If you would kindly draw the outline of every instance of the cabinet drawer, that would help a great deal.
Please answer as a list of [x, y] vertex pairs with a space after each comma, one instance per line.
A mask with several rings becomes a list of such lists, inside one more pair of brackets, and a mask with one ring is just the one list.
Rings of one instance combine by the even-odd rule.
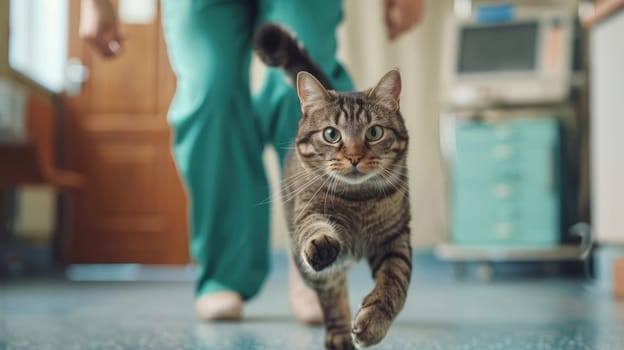
[[541, 119], [518, 119], [507, 122], [493, 123], [467, 122], [458, 124], [456, 130], [456, 147], [458, 150], [475, 148], [490, 147], [498, 143], [507, 143], [511, 142], [524, 143], [551, 143], [559, 139], [559, 132], [558, 121], [554, 118], [545, 118]]
[[554, 190], [558, 183], [556, 179], [558, 166], [558, 146], [554, 144], [533, 145], [523, 147], [519, 144], [511, 143], [497, 144], [497, 145], [479, 152], [475, 151], [468, 151], [458, 152], [452, 164], [452, 180], [455, 186], [484, 186], [496, 182], [520, 182], [537, 186], [543, 190]]
[[456, 130], [456, 150], [468, 150], [488, 148], [493, 146], [498, 143], [511, 143], [516, 142], [520, 139], [518, 135], [517, 129], [512, 126], [505, 124], [498, 126], [491, 126], [479, 123], [469, 123], [465, 124], [461, 124]]
[[559, 237], [556, 230], [547, 227], [535, 228], [526, 227], [524, 222], [502, 221], [491, 224], [479, 226], [463, 226], [453, 230], [453, 243], [459, 245], [486, 245], [531, 246], [551, 247], [559, 244]]
[[476, 184], [486, 184], [493, 181], [499, 181], [504, 178], [510, 181], [514, 179], [518, 176], [518, 168], [516, 162], [519, 145], [514, 143], [503, 143], [490, 145], [481, 149], [464, 150], [458, 151], [452, 164], [452, 174], [453, 178], [457, 183]]
[[538, 192], [524, 191], [514, 192], [514, 189], [499, 189], [479, 191], [475, 190], [457, 192], [453, 194], [452, 205], [452, 216], [453, 238], [456, 243], [468, 242], [486, 244], [511, 243], [543, 243], [558, 242], [559, 238], [559, 205], [557, 196]]

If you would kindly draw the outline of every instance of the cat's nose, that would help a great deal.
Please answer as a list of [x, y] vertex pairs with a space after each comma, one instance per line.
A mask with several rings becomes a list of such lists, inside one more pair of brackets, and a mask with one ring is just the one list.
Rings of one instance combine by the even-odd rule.
[[351, 163], [354, 167], [358, 165], [361, 159], [361, 157], [359, 156], [346, 156], [346, 157]]

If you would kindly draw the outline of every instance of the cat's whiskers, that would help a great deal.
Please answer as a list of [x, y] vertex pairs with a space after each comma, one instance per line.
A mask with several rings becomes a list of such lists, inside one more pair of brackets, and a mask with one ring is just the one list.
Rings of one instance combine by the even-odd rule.
[[391, 178], [389, 182], [397, 191], [398, 191], [405, 197], [409, 197], [409, 193], [408, 189], [406, 185], [400, 182], [398, 183], [391, 181]]
[[307, 182], [309, 178], [310, 179], [316, 176], [318, 179], [318, 176], [322, 176], [325, 174], [321, 173], [317, 173], [311, 172], [307, 170], [301, 170], [300, 172], [282, 180], [282, 189], [287, 189], [299, 183], [303, 180], [303, 182]]
[[333, 184], [332, 193], [333, 194], [335, 194], [339, 184], [339, 182], [337, 178], [336, 179]]
[[382, 180], [384, 183], [383, 188], [394, 188], [396, 191], [401, 193], [404, 194], [401, 190], [397, 188], [387, 176], [383, 175], [381, 175]]
[[[384, 167], [381, 168], [399, 182], [405, 184], [405, 180], [400, 175], [406, 176], [406, 173], [399, 173], [391, 170], [391, 169]], [[402, 169], [399, 167], [401, 166], [397, 164], [396, 166], [400, 168], [399, 170], [403, 170], [407, 170], [407, 166]]]
[[332, 193], [334, 192], [331, 190], [337, 179], [336, 177], [330, 174], [331, 175], [329, 175], [332, 179], [329, 185], [327, 188], [324, 200], [323, 209], [323, 213], [326, 214], [326, 209], [327, 199], [329, 192], [333, 192]]
[[284, 202], [288, 202], [295, 198], [298, 195], [314, 184], [318, 180], [328, 176], [325, 174], [321, 174], [314, 177], [314, 178], [295, 190], [291, 192], [286, 193], [284, 196], [283, 200]]
[[[332, 177], [327, 175], [328, 179], [326, 179], [307, 202], [305, 206], [298, 211], [297, 215], [294, 220], [294, 222], [298, 222], [299, 218], [306, 212], [306, 210], [316, 196], [321, 190], [332, 178]], [[326, 176], [324, 173], [322, 176]]]
[[256, 205], [264, 205], [272, 203], [281, 199], [283, 200], [283, 193], [289, 188], [295, 185], [300, 180], [306, 181], [315, 175], [310, 173], [306, 171], [301, 171], [298, 173], [290, 176], [286, 179], [283, 179], [279, 190], [272, 193], [266, 198]]
[[[300, 172], [282, 180], [282, 187], [281, 185], [282, 190], [285, 190], [295, 185], [303, 179], [310, 178], [318, 174], [311, 173], [307, 171], [300, 171]], [[303, 180], [306, 181], [308, 180]]]
[[384, 197], [388, 196], [386, 195], [384, 186], [380, 185], [380, 176], [376, 176], [372, 181], [372, 184], [374, 188], [378, 190], [383, 196]]
[[[280, 190], [273, 193], [266, 199], [259, 203], [258, 205], [261, 205], [271, 203], [276, 200], [280, 200], [287, 202], [293, 199], [299, 192], [304, 190], [311, 185], [317, 180], [323, 176], [322, 174], [320, 175], [312, 174], [306, 171], [302, 171], [299, 173], [291, 176], [286, 180], [282, 182], [284, 183], [280, 186]], [[305, 183], [296, 189], [293, 188], [298, 185], [301, 181]], [[291, 187], [294, 191], [290, 191]]]
[[380, 174], [384, 180], [386, 180], [388, 184], [389, 184], [406, 197], [408, 197], [408, 189], [405, 182], [395, 174], [391, 171], [384, 167], [381, 167], [382, 171]]
[[[391, 157], [387, 157], [379, 156], [378, 158], [381, 160], [389, 160], [394, 162], [398, 161], [400, 157], [393, 156]], [[399, 164], [394, 164], [397, 165], [401, 165]]]
[[400, 168], [404, 169], [407, 169], [408, 167], [408, 166], [404, 164], [397, 163], [390, 166], [393, 167]]
[[399, 176], [402, 174], [398, 174], [395, 172], [390, 170], [390, 169], [384, 167], [380, 168], [382, 169], [383, 173], [389, 175], [391, 179], [395, 180], [397, 182], [402, 185], [406, 185], [406, 184], [403, 178]]
[[387, 167], [383, 166], [382, 162], [376, 162], [381, 166], [379, 167], [383, 167], [387, 169], [394, 168], [403, 168], [407, 169], [409, 167], [405, 164], [401, 164], [403, 163], [396, 162], [398, 160], [395, 158], [383, 158], [386, 160], [391, 160], [395, 162], [393, 163], [391, 164]]

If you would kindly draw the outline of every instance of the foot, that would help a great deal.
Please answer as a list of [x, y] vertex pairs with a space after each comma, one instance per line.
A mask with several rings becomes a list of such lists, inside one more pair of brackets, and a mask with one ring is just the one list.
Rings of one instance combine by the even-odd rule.
[[242, 297], [238, 293], [230, 291], [225, 291], [223, 292], [212, 293], [201, 296], [197, 299], [195, 304], [196, 314], [199, 320], [204, 321], [239, 320], [242, 318], [242, 308], [243, 302]]
[[325, 346], [327, 350], [354, 350], [355, 348], [353, 344], [351, 335], [348, 331], [346, 332], [327, 332], [325, 339]]
[[371, 297], [367, 297], [358, 311], [355, 316], [352, 327], [352, 335], [354, 344], [358, 348], [362, 348], [377, 344], [384, 338], [390, 327], [392, 320], [388, 313], [388, 308], [383, 301], [378, 300], [368, 301]]
[[305, 260], [312, 269], [318, 272], [330, 266], [337, 258], [340, 252], [340, 244], [338, 240], [328, 235], [320, 234], [311, 239], [304, 248]]
[[323, 316], [318, 296], [314, 290], [305, 285], [299, 273], [294, 266], [295, 265], [291, 261], [289, 269], [289, 298], [290, 306], [298, 320], [302, 323], [308, 325], [319, 325], [323, 324]]

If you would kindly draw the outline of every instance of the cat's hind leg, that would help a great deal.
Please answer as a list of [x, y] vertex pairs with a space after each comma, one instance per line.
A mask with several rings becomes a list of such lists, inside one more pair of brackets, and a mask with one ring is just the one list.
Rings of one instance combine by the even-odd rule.
[[328, 276], [325, 280], [324, 285], [317, 285], [317, 291], [323, 312], [326, 333], [325, 338], [325, 347], [329, 350], [352, 350], [355, 348], [352, 342], [350, 309], [349, 307], [347, 285], [346, 270]]

